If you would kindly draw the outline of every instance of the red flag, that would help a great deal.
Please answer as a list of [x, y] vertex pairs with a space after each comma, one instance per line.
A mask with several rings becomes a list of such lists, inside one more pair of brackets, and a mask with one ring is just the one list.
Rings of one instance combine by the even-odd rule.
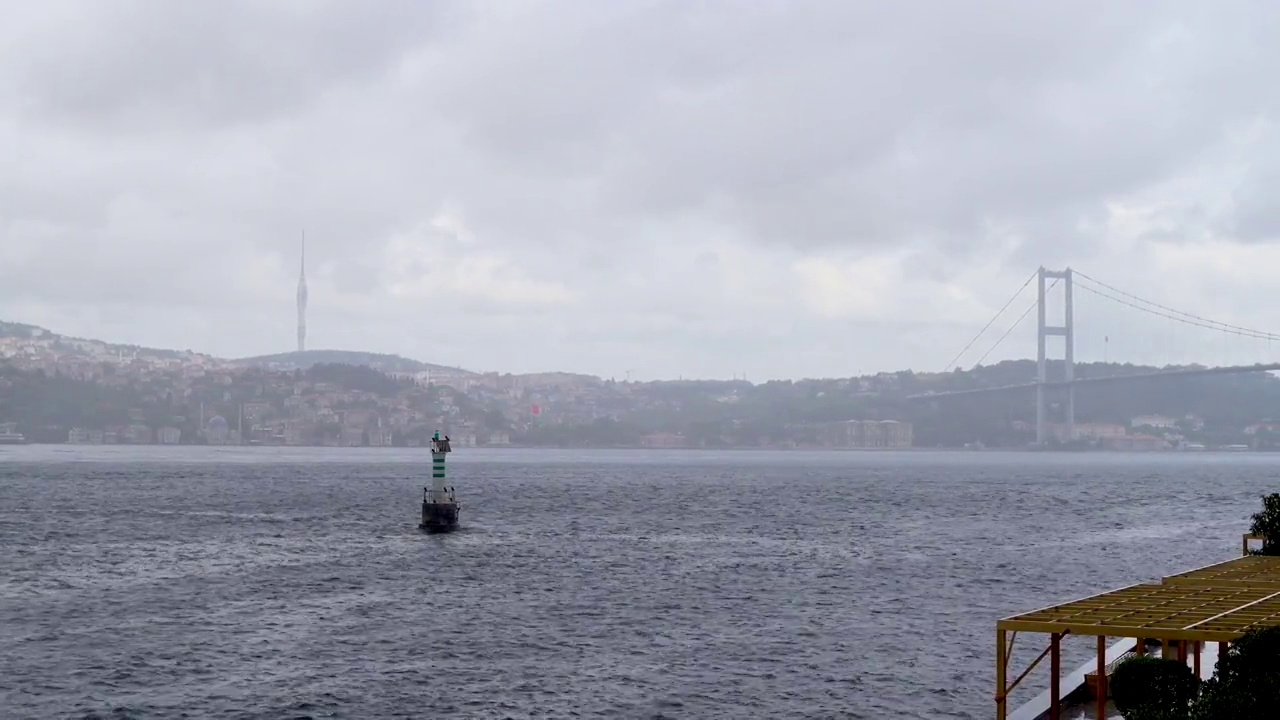
[[531, 413], [534, 415], [540, 415], [540, 406], [534, 403], [531, 407]]

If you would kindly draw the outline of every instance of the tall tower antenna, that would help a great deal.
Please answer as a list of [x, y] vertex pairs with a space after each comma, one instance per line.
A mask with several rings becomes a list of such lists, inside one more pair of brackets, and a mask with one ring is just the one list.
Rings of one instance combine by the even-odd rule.
[[302, 236], [300, 267], [300, 274], [297, 289], [297, 352], [305, 352], [306, 330], [306, 313], [308, 296], [305, 273], [305, 230]]

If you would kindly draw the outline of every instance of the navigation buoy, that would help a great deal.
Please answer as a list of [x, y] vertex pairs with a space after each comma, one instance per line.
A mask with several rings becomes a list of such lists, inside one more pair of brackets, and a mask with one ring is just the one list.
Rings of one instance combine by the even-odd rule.
[[453, 488], [446, 485], [446, 454], [451, 452], [451, 444], [448, 436], [441, 438], [437, 431], [430, 442], [432, 461], [432, 483], [430, 487], [425, 487], [422, 506], [422, 519], [418, 529], [428, 532], [450, 532], [458, 527], [460, 506], [456, 499]]

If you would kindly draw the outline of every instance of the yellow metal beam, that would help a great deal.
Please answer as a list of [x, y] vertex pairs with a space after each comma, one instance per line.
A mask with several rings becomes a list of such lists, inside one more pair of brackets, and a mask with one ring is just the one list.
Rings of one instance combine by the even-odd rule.
[[1094, 636], [1146, 638], [1173, 641], [1185, 640], [1206, 642], [1234, 640], [1253, 627], [1270, 623], [1280, 624], [1280, 586], [1259, 586], [1238, 584], [1221, 587], [1176, 582], [1138, 585], [999, 620], [996, 629], [1008, 631], [1059, 633]]
[[1189, 584], [1218, 587], [1242, 586], [1257, 587], [1274, 587], [1280, 590], [1280, 557], [1251, 555], [1219, 563], [1165, 577], [1162, 581], [1167, 584]]
[[[1219, 642], [1219, 653], [1225, 652], [1226, 645], [1255, 628], [1280, 625], [1280, 557], [1249, 555], [1248, 542], [1262, 539], [1248, 534], [1243, 539], [1244, 556], [1165, 577], [1158, 583], [1141, 583], [1000, 619], [997, 624], [997, 668], [996, 689], [997, 719], [1004, 720], [1008, 711], [1007, 694], [1044, 658], [1044, 652], [1015, 682], [1009, 683], [1008, 672], [1013, 640], [1019, 632], [1036, 632], [1057, 636], [1068, 634], [1098, 637], [1100, 669], [1095, 672], [1105, 675], [1104, 659], [1106, 638], [1150, 639], [1162, 642], [1165, 647], [1176, 646], [1184, 660], [1188, 651], [1187, 643], [1193, 643], [1194, 661], [1198, 665], [1202, 642]], [[1100, 676], [1099, 683], [1105, 699], [1105, 680]]]

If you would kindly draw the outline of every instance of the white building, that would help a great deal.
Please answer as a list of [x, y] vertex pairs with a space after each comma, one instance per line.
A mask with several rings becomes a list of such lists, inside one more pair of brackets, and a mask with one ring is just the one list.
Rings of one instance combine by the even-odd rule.
[[1134, 428], [1142, 427], [1163, 428], [1177, 428], [1178, 419], [1161, 415], [1143, 415], [1131, 419], [1130, 426]]

